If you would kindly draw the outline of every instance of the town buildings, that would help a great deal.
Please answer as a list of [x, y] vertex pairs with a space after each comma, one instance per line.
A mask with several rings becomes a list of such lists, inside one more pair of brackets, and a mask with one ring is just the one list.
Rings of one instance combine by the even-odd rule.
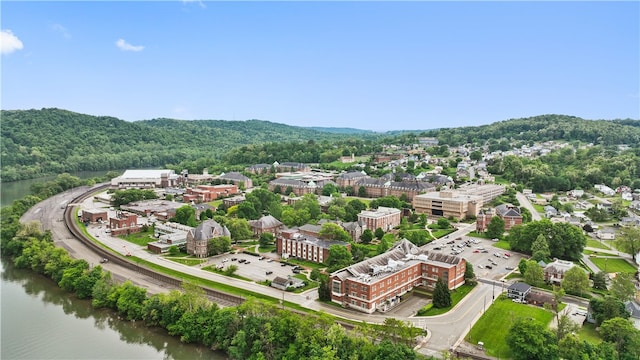
[[227, 197], [238, 193], [238, 186], [234, 184], [225, 184], [221, 185], [199, 185], [195, 188], [187, 188], [186, 192], [183, 196], [183, 200], [186, 202], [209, 202], [223, 197]]
[[387, 252], [335, 272], [330, 275], [331, 300], [337, 304], [367, 313], [378, 311], [384, 312], [399, 304], [403, 295], [417, 286], [424, 286], [433, 289], [437, 280], [441, 277], [449, 289], [454, 289], [464, 284], [464, 275], [466, 268], [466, 261], [462, 258], [444, 253], [423, 251], [404, 238], [397, 243]]
[[335, 245], [345, 246], [350, 250], [351, 244], [339, 241], [329, 241], [321, 239], [311, 235], [305, 234], [297, 229], [287, 229], [281, 231], [276, 240], [276, 252], [284, 258], [294, 257], [317, 263], [323, 263], [328, 259], [330, 246]]
[[482, 196], [476, 195], [469, 195], [455, 191], [448, 190], [446, 191], [434, 192], [418, 195], [413, 199], [413, 206], [417, 214], [425, 214], [429, 217], [441, 217], [461, 219], [477, 216], [484, 203]]
[[522, 224], [523, 218], [518, 207], [510, 204], [502, 204], [492, 209], [487, 209], [481, 210], [476, 219], [476, 232], [484, 232], [494, 216], [497, 216], [504, 220], [505, 224], [505, 231], [508, 231], [515, 226]]
[[208, 244], [211, 239], [223, 236], [231, 237], [229, 230], [215, 221], [213, 220], [207, 220], [202, 222], [199, 226], [194, 229], [188, 231], [186, 238], [186, 249], [188, 254], [200, 258], [208, 257]]
[[177, 186], [183, 182], [183, 177], [182, 177], [174, 172], [176, 171], [163, 169], [164, 170], [127, 170], [120, 176], [116, 177], [111, 180], [111, 188], [120, 189], [139, 188], [137, 189], [156, 188], [164, 188]]
[[358, 214], [358, 222], [364, 225], [365, 229], [369, 229], [373, 231], [380, 228], [386, 232], [389, 231], [395, 227], [400, 225], [401, 219], [401, 211], [400, 209], [384, 207], [381, 206], [373, 210], [364, 210]]

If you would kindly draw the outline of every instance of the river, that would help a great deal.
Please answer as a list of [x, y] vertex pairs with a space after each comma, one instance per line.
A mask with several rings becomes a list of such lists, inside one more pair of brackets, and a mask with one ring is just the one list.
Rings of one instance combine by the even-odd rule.
[[[43, 183], [55, 179], [57, 176], [49, 176], [40, 178], [23, 180], [11, 182], [4, 182], [0, 184], [0, 206], [4, 206], [11, 205], [13, 201], [20, 199], [29, 194], [30, 194], [30, 186], [35, 183]], [[83, 171], [71, 173], [71, 175], [78, 177], [81, 179], [87, 179], [95, 177], [103, 177], [108, 171]], [[113, 170], [118, 172], [122, 172], [122, 170]]]
[[[207, 359], [220, 360], [226, 358], [224, 354], [212, 351], [205, 347], [181, 343], [178, 338], [169, 336], [164, 329], [146, 327], [142, 322], [121, 321], [113, 311], [94, 309], [89, 301], [76, 299], [61, 289], [51, 280], [30, 270], [16, 269], [7, 258], [1, 258], [0, 263], [1, 277], [0, 292], [0, 359], [161, 359], [165, 360], [178, 359]], [[38, 181], [43, 182], [50, 178], [19, 181], [2, 184], [2, 207], [28, 194], [31, 183]], [[103, 175], [107, 172], [89, 172], [82, 174], [86, 178]], [[10, 201], [5, 196], [11, 197]]]

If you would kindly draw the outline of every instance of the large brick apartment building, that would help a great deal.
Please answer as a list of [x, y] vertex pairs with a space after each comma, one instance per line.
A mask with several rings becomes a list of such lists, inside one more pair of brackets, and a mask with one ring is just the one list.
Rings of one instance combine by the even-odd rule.
[[476, 231], [481, 232], [486, 231], [489, 224], [494, 216], [497, 216], [503, 219], [505, 223], [505, 231], [508, 231], [516, 225], [522, 224], [523, 219], [518, 207], [510, 204], [502, 204], [493, 209], [481, 210], [476, 219]]
[[328, 259], [330, 246], [335, 245], [339, 245], [344, 246], [351, 251], [351, 244], [339, 241], [329, 241], [321, 239], [311, 235], [305, 234], [296, 229], [282, 230], [276, 240], [276, 252], [284, 258], [292, 257], [298, 258], [317, 263], [323, 263]]
[[331, 300], [340, 305], [370, 314], [377, 310], [384, 312], [399, 304], [402, 295], [418, 286], [434, 288], [438, 278], [442, 278], [450, 289], [454, 289], [464, 284], [464, 275], [466, 267], [466, 262], [463, 258], [438, 252], [428, 252], [422, 251], [407, 240], [403, 239], [387, 252], [335, 272], [330, 275]]

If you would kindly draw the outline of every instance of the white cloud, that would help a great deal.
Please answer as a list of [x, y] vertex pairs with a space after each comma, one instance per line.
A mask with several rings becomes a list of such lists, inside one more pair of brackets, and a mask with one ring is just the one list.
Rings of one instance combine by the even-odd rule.
[[193, 3], [197, 3], [201, 8], [207, 8], [202, 0], [182, 0], [182, 3], [186, 5]]
[[52, 27], [53, 30], [61, 34], [66, 38], [71, 38], [71, 35], [65, 27], [59, 24], [54, 24]]
[[118, 39], [116, 42], [116, 46], [122, 50], [125, 51], [131, 51], [138, 52], [143, 50], [145, 46], [139, 46], [141, 45], [135, 46], [128, 43], [123, 39]]
[[9, 54], [17, 50], [23, 49], [23, 43], [18, 37], [13, 34], [11, 30], [2, 30], [0, 33], [0, 54]]

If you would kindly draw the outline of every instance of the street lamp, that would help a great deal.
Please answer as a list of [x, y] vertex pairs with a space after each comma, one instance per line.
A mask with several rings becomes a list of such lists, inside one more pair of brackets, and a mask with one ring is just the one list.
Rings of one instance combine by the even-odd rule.
[[492, 303], [495, 299], [495, 283], [496, 282], [492, 281]]

